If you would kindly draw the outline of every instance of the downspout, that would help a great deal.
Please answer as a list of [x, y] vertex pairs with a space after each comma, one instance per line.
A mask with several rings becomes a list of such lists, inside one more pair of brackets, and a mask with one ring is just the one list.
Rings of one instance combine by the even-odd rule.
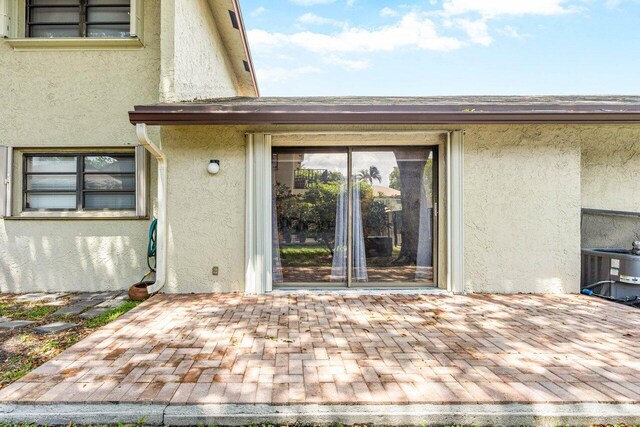
[[155, 283], [147, 288], [149, 294], [157, 292], [165, 286], [166, 278], [166, 248], [167, 224], [166, 217], [167, 185], [167, 160], [165, 155], [162, 151], [149, 137], [147, 133], [147, 125], [139, 122], [136, 126], [136, 132], [138, 140], [143, 147], [157, 160], [157, 172], [158, 176], [157, 189], [157, 199], [158, 203], [157, 222], [156, 259], [156, 268]]

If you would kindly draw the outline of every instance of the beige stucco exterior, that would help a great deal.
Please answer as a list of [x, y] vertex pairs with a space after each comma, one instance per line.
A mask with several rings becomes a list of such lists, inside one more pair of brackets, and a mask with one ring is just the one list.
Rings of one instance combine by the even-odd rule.
[[[463, 245], [453, 248], [463, 256], [463, 279], [465, 292], [528, 293], [562, 293], [579, 291], [581, 246], [625, 246], [640, 235], [639, 218], [580, 214], [583, 208], [639, 212], [640, 192], [636, 184], [640, 174], [640, 125], [601, 125], [369, 126], [165, 126], [150, 128], [150, 138], [160, 145], [167, 159], [167, 281], [164, 292], [228, 292], [245, 290], [246, 258], [246, 133], [296, 133], [274, 139], [278, 144], [321, 145], [381, 145], [421, 138], [423, 144], [444, 144], [442, 135], [432, 131], [464, 131], [462, 180]], [[230, 2], [164, 0], [144, 3], [144, 48], [56, 49], [14, 50], [9, 42], [0, 39], [0, 68], [10, 77], [0, 79], [0, 92], [5, 96], [0, 107], [0, 146], [15, 147], [12, 219], [0, 219], [0, 293], [50, 290], [73, 291], [125, 289], [146, 272], [147, 227], [156, 211], [156, 162], [150, 160], [149, 218], [127, 219], [27, 219], [21, 216], [21, 150], [39, 148], [123, 149], [139, 143], [126, 114], [134, 105], [252, 94], [252, 81], [238, 69], [245, 53], [242, 43], [228, 47], [236, 32], [227, 21]], [[438, 259], [439, 286], [445, 289], [447, 242], [443, 231], [448, 227], [445, 170], [441, 167], [440, 232]], [[205, 169], [211, 159], [221, 160], [221, 171], [213, 177]], [[314, 130], [343, 133], [341, 137], [303, 135]], [[224, 5], [218, 13], [211, 13], [214, 4]]]
[[[112, 150], [138, 145], [135, 129], [129, 122], [128, 113], [134, 105], [154, 103], [160, 100], [193, 99], [196, 95], [209, 97], [251, 95], [246, 88], [247, 76], [236, 76], [236, 68], [230, 66], [231, 59], [220, 37], [220, 32], [226, 31], [226, 41], [241, 45], [239, 35], [232, 32], [226, 5], [220, 5], [227, 14], [227, 22], [216, 24], [209, 1], [158, 1], [144, 1], [144, 47], [123, 39], [98, 45], [99, 40], [74, 40], [72, 48], [66, 40], [46, 40], [39, 45], [36, 38], [28, 49], [13, 40], [0, 39], [0, 93], [4, 94], [0, 108], [0, 146], [14, 147], [13, 218], [0, 220], [0, 292], [20, 292], [50, 290], [77, 291], [124, 289], [140, 279], [148, 269], [146, 263], [147, 231], [156, 206], [156, 162], [151, 157], [149, 171], [149, 218], [140, 219], [25, 219], [21, 217], [21, 149], [66, 149], [93, 150], [104, 146]], [[160, 131], [150, 128], [150, 136], [160, 144]]]
[[[238, 54], [231, 56], [232, 49], [223, 43], [222, 34], [238, 31], [231, 27], [230, 22], [215, 21], [209, 1], [205, 0], [162, 0], [162, 17], [161, 98], [162, 102], [172, 102], [242, 95], [253, 96], [252, 88], [247, 88], [242, 82], [247, 78], [234, 68], [234, 62], [242, 61]], [[227, 15], [225, 20], [229, 21], [227, 9], [229, 5], [217, 4], [218, 8]]]
[[[638, 126], [603, 126], [595, 137], [585, 139], [582, 149], [582, 204], [584, 208], [610, 211], [631, 212], [640, 212], [640, 190], [637, 184], [640, 177], [640, 139]], [[585, 214], [582, 219], [582, 247], [602, 247], [629, 248], [633, 240], [640, 240], [640, 218], [636, 216]]]
[[[160, 11], [158, 2], [145, 2], [145, 48], [136, 50], [14, 51], [7, 41], [0, 40], [0, 67], [7, 78], [0, 79], [0, 92], [4, 95], [0, 107], [0, 144], [18, 148], [85, 147], [133, 147], [136, 143], [135, 130], [128, 122], [127, 112], [134, 103], [157, 102], [160, 70]], [[0, 219], [0, 292], [21, 292], [41, 290], [82, 290], [121, 289], [138, 280], [146, 270], [146, 249], [148, 220], [42, 220]], [[14, 180], [14, 189], [19, 191], [20, 177]], [[19, 197], [13, 206], [21, 205]]]
[[469, 292], [518, 292], [551, 293], [578, 292], [580, 267], [580, 149], [579, 130], [563, 127], [539, 126], [494, 126], [468, 129], [465, 138], [464, 189], [465, 255], [465, 290]]
[[[600, 174], [584, 163], [584, 152], [592, 147], [601, 147], [608, 138], [640, 139], [640, 127], [536, 125], [464, 126], [464, 282], [466, 292], [566, 293], [579, 291], [581, 235], [581, 210], [586, 201], [598, 198], [599, 186], [585, 186], [585, 182], [597, 181], [597, 177], [584, 175]], [[340, 126], [317, 128], [307, 126], [258, 128], [223, 126], [194, 126], [190, 127], [163, 127], [162, 141], [171, 161], [169, 171], [169, 281], [167, 290], [173, 292], [244, 291], [245, 219], [245, 132], [265, 132], [269, 133], [324, 130], [356, 133], [348, 144], [387, 144], [389, 136], [356, 134], [383, 131], [426, 131], [448, 127]], [[302, 135], [278, 139], [281, 143], [318, 144], [317, 137]], [[221, 160], [221, 173], [212, 177], [205, 172], [208, 159]], [[616, 156], [598, 156], [605, 171], [614, 168], [617, 163]], [[609, 185], [620, 181], [631, 187], [633, 181], [620, 172]], [[218, 277], [211, 274], [212, 266], [220, 267]], [[325, 139], [322, 144], [333, 144]]]

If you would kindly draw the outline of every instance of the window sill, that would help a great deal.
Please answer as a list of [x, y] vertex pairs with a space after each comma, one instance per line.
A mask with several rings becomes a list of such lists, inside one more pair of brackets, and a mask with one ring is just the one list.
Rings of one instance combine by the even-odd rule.
[[141, 50], [144, 46], [143, 42], [138, 38], [10, 38], [5, 40], [16, 51], [72, 51], [79, 50], [83, 51], [94, 50]]
[[59, 220], [146, 220], [150, 218], [147, 216], [137, 216], [135, 212], [131, 211], [92, 212], [48, 212], [26, 211], [8, 217], [4, 217], [5, 220], [46, 220], [50, 219]]

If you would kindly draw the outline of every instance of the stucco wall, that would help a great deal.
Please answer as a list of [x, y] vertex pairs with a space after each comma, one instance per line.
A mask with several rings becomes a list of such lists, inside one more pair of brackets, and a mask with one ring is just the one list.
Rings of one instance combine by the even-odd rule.
[[193, 0], [187, 1], [163, 0], [162, 22], [167, 24], [163, 28], [162, 71], [162, 99], [169, 102], [176, 101], [236, 96], [238, 93], [237, 82], [211, 12], [209, 4], [206, 0]]
[[464, 179], [465, 261], [465, 289], [470, 292], [520, 292], [551, 293], [578, 292], [580, 268], [580, 142], [573, 132], [565, 128], [546, 126], [496, 126], [468, 128], [465, 139]]
[[[168, 157], [168, 257], [167, 284], [163, 292], [227, 292], [244, 290], [245, 181], [245, 151], [244, 132], [239, 127], [163, 127], [162, 134], [163, 148]], [[215, 177], [208, 174], [206, 168], [211, 159], [221, 160], [221, 171]], [[219, 266], [219, 275], [214, 276], [211, 269], [215, 266]]]
[[[585, 138], [582, 148], [582, 207], [587, 208], [614, 211], [640, 212], [640, 130], [640, 126], [601, 126], [593, 136]], [[584, 214], [582, 220], [582, 247], [630, 247], [632, 241], [640, 239], [640, 218], [611, 215], [607, 216], [600, 215]]]
[[[538, 126], [477, 126], [467, 128], [465, 140], [464, 202], [465, 228], [465, 283], [469, 292], [578, 292], [580, 272], [580, 205], [581, 139], [595, 133], [592, 128], [581, 131], [566, 127]], [[237, 127], [165, 127], [162, 134], [163, 145], [169, 156], [169, 277], [168, 292], [242, 291], [244, 287], [244, 183], [245, 176], [244, 131], [313, 130], [309, 127], [287, 127], [252, 129]], [[222, 163], [220, 175], [211, 177], [205, 172], [209, 159], [219, 159]], [[396, 127], [352, 127], [331, 127], [335, 130], [363, 131], [401, 129]], [[212, 276], [211, 269], [214, 265], [220, 268], [220, 276]], [[425, 130], [429, 128], [403, 127], [402, 129]]]
[[[134, 104], [157, 102], [160, 68], [160, 2], [145, 1], [145, 48], [141, 50], [119, 51], [112, 50], [92, 51], [48, 51], [16, 52], [4, 41], [0, 40], [0, 91], [3, 101], [0, 105], [0, 145], [19, 147], [70, 147], [123, 146], [136, 144], [135, 128], [129, 123], [127, 113]], [[123, 289], [140, 278], [147, 268], [145, 261], [148, 220], [95, 221], [91, 220], [0, 220], [0, 292], [46, 290], [74, 290]]]

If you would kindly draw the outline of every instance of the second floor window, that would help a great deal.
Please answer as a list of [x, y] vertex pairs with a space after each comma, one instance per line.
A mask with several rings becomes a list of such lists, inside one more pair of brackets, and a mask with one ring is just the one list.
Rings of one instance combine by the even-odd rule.
[[63, 38], [78, 37], [101, 38], [114, 38], [129, 37], [131, 33], [130, 26], [130, 0], [27, 0], [26, 21], [26, 37], [41, 38]]

